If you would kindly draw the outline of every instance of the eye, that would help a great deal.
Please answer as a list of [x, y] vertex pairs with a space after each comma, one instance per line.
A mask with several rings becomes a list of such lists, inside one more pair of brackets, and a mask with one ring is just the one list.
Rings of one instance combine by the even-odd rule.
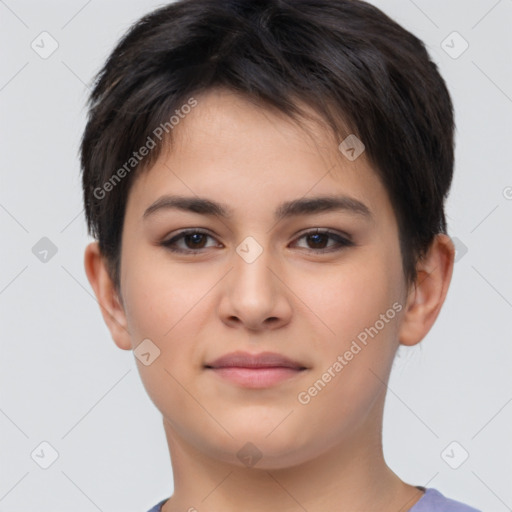
[[[313, 245], [313, 248], [305, 247], [307, 251], [319, 253], [331, 252], [341, 250], [346, 247], [353, 246], [353, 242], [347, 238], [329, 230], [314, 229], [301, 235], [297, 240], [306, 239], [307, 243]], [[202, 250], [208, 248], [206, 242], [208, 238], [215, 239], [208, 232], [198, 229], [185, 230], [168, 240], [160, 244], [173, 252], [181, 253], [185, 254], [198, 253]], [[334, 241], [334, 244], [326, 247], [329, 241]], [[184, 243], [186, 247], [180, 246], [180, 243]], [[216, 243], [208, 247], [215, 247]]]
[[[307, 243], [313, 244], [313, 249], [307, 248], [306, 249], [313, 252], [331, 252], [340, 250], [346, 247], [355, 245], [352, 241], [347, 238], [329, 230], [324, 230], [316, 229], [303, 234], [297, 240], [306, 239]], [[336, 242], [329, 248], [324, 245], [329, 242], [329, 240]]]
[[[162, 245], [173, 252], [184, 253], [198, 253], [200, 250], [205, 248], [205, 242], [207, 238], [214, 238], [208, 233], [198, 229], [189, 229], [181, 232], [169, 240], [162, 242]], [[177, 247], [178, 242], [184, 242], [186, 246], [185, 248]]]

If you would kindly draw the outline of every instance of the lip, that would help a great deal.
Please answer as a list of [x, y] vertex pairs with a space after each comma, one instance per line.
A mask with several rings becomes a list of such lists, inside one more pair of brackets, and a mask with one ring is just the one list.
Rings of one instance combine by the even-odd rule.
[[252, 354], [248, 352], [237, 351], [235, 352], [229, 353], [205, 365], [206, 367], [210, 367], [215, 369], [220, 368], [233, 367], [256, 368], [282, 367], [296, 369], [305, 369], [306, 367], [301, 363], [274, 352], [263, 352], [255, 354]]
[[209, 363], [205, 364], [205, 369], [211, 371], [222, 378], [244, 387], [253, 388], [263, 388], [272, 386], [301, 374], [308, 368], [303, 364], [277, 353], [269, 352], [264, 352], [256, 354], [246, 352], [237, 351], [225, 355]]

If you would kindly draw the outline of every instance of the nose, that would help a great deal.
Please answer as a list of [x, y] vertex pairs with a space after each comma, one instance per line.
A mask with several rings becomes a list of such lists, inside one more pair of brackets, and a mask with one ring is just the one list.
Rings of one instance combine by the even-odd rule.
[[285, 325], [290, 321], [292, 313], [291, 292], [286, 283], [286, 278], [282, 267], [272, 255], [270, 250], [264, 249], [255, 259], [249, 258], [241, 251], [233, 254], [233, 265], [231, 270], [223, 281], [222, 297], [219, 307], [219, 313], [223, 322], [232, 327], [244, 328], [252, 331], [276, 329]]

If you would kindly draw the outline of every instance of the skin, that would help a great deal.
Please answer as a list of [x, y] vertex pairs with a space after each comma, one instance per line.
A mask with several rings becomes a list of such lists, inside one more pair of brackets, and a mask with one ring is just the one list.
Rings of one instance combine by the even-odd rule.
[[[426, 257], [418, 265], [418, 282], [407, 284], [403, 273], [396, 220], [388, 194], [363, 154], [352, 162], [343, 156], [332, 133], [320, 123], [309, 122], [307, 131], [279, 113], [258, 106], [228, 91], [214, 90], [197, 97], [199, 103], [173, 131], [173, 143], [147, 172], [138, 176], [129, 194], [123, 228], [120, 292], [116, 291], [96, 242], [89, 244], [85, 252], [85, 270], [117, 347], [130, 351], [148, 337], [161, 353], [148, 367], [136, 359], [141, 378], [150, 397], [161, 412], [173, 466], [174, 494], [163, 506], [163, 512], [194, 510], [216, 512], [268, 510], [322, 512], [329, 510], [408, 511], [424, 493], [399, 479], [385, 463], [382, 448], [382, 422], [386, 385], [398, 344], [417, 345], [431, 329], [443, 303], [451, 280], [455, 251], [449, 236], [437, 235]], [[246, 389], [226, 381], [202, 367], [205, 363], [234, 350], [278, 352], [301, 363], [308, 368], [293, 378], [266, 389]], [[307, 197], [344, 194], [363, 202], [373, 214], [369, 219], [345, 210], [304, 215], [275, 222], [272, 214], [281, 202]], [[374, 324], [396, 302], [403, 307], [308, 404], [301, 404], [296, 397], [315, 383], [351, 345], [361, 331]], [[232, 218], [224, 219], [172, 209], [161, 210], [143, 219], [144, 210], [163, 194], [207, 197], [233, 208]], [[175, 254], [161, 244], [186, 228], [200, 228], [210, 233], [198, 241], [180, 239], [176, 246], [198, 254]], [[248, 235], [254, 238], [264, 251], [253, 263], [247, 263], [235, 250]], [[317, 228], [349, 235], [355, 245], [338, 248], [336, 239], [312, 239], [303, 234]], [[263, 456], [250, 468], [236, 454], [249, 441]]]

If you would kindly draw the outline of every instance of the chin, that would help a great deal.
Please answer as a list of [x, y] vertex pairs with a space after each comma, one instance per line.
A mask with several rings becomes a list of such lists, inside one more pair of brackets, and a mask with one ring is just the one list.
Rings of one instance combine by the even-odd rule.
[[222, 460], [227, 463], [242, 468], [249, 468], [265, 470], [271, 470], [284, 469], [301, 464], [315, 455], [306, 453], [311, 451], [311, 447], [306, 448], [307, 444], [312, 444], [313, 440], [308, 443], [305, 439], [301, 441], [296, 434], [285, 428], [278, 434], [277, 429], [269, 435], [270, 429], [265, 430], [250, 428], [233, 428], [229, 432], [234, 436], [224, 443], [215, 442], [208, 447], [212, 457]]

